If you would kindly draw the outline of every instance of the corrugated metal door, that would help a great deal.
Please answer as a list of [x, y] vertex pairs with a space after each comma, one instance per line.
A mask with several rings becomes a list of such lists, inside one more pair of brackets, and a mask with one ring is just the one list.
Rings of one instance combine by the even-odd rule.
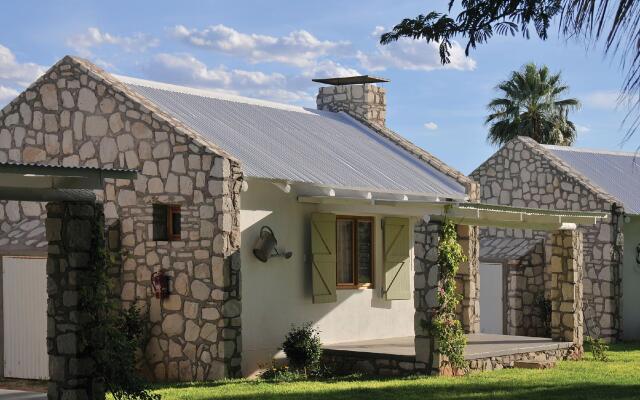
[[48, 358], [46, 342], [47, 318], [46, 258], [8, 257], [3, 257], [3, 304], [4, 326], [4, 376], [9, 377], [31, 379], [48, 379]]

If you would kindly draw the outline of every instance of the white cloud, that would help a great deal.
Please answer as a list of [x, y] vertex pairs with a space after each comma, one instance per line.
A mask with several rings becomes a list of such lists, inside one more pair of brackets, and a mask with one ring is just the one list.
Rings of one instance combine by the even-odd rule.
[[18, 91], [14, 89], [0, 85], [0, 109], [1, 109], [12, 100], [19, 95]]
[[386, 30], [384, 26], [379, 26], [379, 25], [375, 27], [371, 34], [374, 37], [378, 37], [383, 34]]
[[223, 66], [212, 68], [190, 54], [177, 54], [161, 53], [156, 55], [146, 68], [146, 72], [151, 79], [194, 87], [215, 89], [230, 93], [267, 99], [276, 101], [303, 104], [311, 104], [313, 100], [311, 95], [288, 80], [282, 73], [267, 73], [260, 71], [250, 71], [238, 69], [229, 69]]
[[210, 68], [204, 63], [193, 56], [188, 54], [177, 54], [161, 53], [154, 56], [152, 61], [149, 66], [148, 71], [156, 78], [167, 78], [175, 82], [199, 86], [214, 86], [224, 88], [229, 88], [233, 86], [236, 88], [253, 88], [277, 85], [282, 85], [285, 81], [285, 76], [278, 73], [273, 73], [269, 74], [258, 71], [250, 71], [235, 69], [228, 69], [223, 66], [215, 68]]
[[438, 129], [438, 125], [434, 122], [428, 122], [424, 124], [424, 127], [429, 130], [433, 131]]
[[310, 68], [303, 71], [302, 75], [305, 77], [310, 77], [314, 78], [319, 77], [341, 77], [361, 75], [356, 69], [344, 66], [339, 63], [329, 60], [321, 60], [314, 65]]
[[578, 133], [583, 133], [583, 134], [587, 133], [591, 131], [591, 129], [587, 126], [576, 124], [575, 126]]
[[84, 57], [88, 57], [92, 55], [91, 49], [105, 45], [117, 46], [130, 53], [135, 52], [143, 52], [153, 47], [157, 47], [160, 43], [157, 39], [141, 33], [137, 33], [130, 36], [120, 36], [101, 31], [99, 28], [91, 27], [86, 31], [70, 37], [66, 40], [66, 44], [75, 50], [80, 55]]
[[349, 42], [343, 41], [338, 42], [325, 40], [320, 40], [306, 30], [293, 31], [284, 36], [277, 37], [252, 33], [244, 33], [227, 26], [220, 24], [201, 29], [190, 29], [182, 25], [178, 25], [171, 29], [172, 34], [185, 42], [197, 47], [211, 49], [227, 54], [242, 57], [252, 63], [275, 62], [302, 67], [312, 67], [319, 58], [325, 56], [331, 52], [340, 51], [349, 46]]
[[605, 109], [615, 109], [618, 105], [620, 97], [620, 93], [617, 91], [597, 91], [590, 93], [584, 98], [584, 102], [589, 106], [596, 108]]
[[29, 62], [24, 63], [18, 62], [17, 58], [10, 49], [0, 44], [0, 109], [2, 108], [12, 100], [19, 95], [20, 92], [38, 78], [46, 71], [45, 67]]
[[21, 86], [28, 86], [46, 71], [45, 67], [39, 65], [34, 63], [21, 63], [17, 61], [15, 56], [10, 49], [0, 44], [0, 85]]
[[[443, 65], [441, 62], [439, 52], [439, 44], [432, 42], [429, 43], [423, 40], [415, 40], [406, 38], [402, 38], [387, 45], [377, 45], [376, 50], [372, 53], [366, 53], [359, 50], [356, 55], [362, 67], [372, 71], [381, 71], [390, 68], [395, 68], [403, 70], [408, 70], [429, 71], [441, 69], [451, 69], [465, 71], [474, 70], [476, 66], [476, 61], [469, 57], [465, 56], [463, 48], [456, 41], [452, 41], [452, 46], [450, 49], [450, 63]], [[383, 26], [376, 26], [371, 34], [377, 40], [386, 30]]]

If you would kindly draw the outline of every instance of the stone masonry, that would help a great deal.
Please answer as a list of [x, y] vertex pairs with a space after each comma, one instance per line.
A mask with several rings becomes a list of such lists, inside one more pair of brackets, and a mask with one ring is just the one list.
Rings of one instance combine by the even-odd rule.
[[551, 280], [550, 299], [552, 304], [551, 327], [551, 338], [558, 341], [572, 342], [579, 346], [583, 344], [583, 312], [582, 307], [583, 285], [583, 240], [581, 231], [558, 231], [551, 237]]
[[47, 281], [48, 302], [47, 319], [47, 346], [49, 357], [49, 369], [48, 400], [68, 399], [87, 400], [104, 398], [104, 388], [102, 382], [94, 377], [96, 361], [83, 343], [79, 334], [82, 328], [82, 321], [87, 319], [86, 312], [79, 306], [80, 290], [87, 285], [83, 277], [91, 268], [95, 268], [94, 259], [97, 249], [104, 245], [104, 241], [94, 237], [95, 226], [101, 226], [103, 218], [102, 205], [89, 202], [52, 202], [47, 205], [46, 236], [48, 240]]
[[[141, 307], [149, 321], [150, 338], [141, 355], [141, 371], [155, 381], [186, 381], [240, 376], [241, 332], [240, 265], [238, 252], [240, 241], [238, 214], [242, 173], [235, 159], [94, 65], [77, 58], [65, 57], [0, 112], [0, 162], [10, 161], [58, 165], [138, 169], [140, 173], [134, 182], [108, 179], [103, 190], [95, 193], [104, 204], [106, 224], [120, 223], [122, 269], [120, 273], [122, 306], [136, 304]], [[11, 232], [17, 223], [30, 227], [24, 238], [36, 237], [44, 231], [42, 205], [28, 202], [2, 202], [0, 206], [0, 228]], [[152, 207], [154, 203], [180, 205], [182, 227], [180, 241], [152, 241]], [[152, 294], [151, 273], [160, 270], [171, 277], [171, 296], [161, 301]]]
[[[419, 372], [423, 370], [425, 365], [427, 374], [439, 374], [443, 361], [437, 350], [437, 342], [430, 331], [429, 326], [434, 313], [438, 306], [438, 292], [441, 286], [439, 267], [437, 263], [438, 253], [438, 245], [441, 232], [441, 223], [436, 221], [416, 223], [414, 235], [415, 239], [414, 286], [415, 317], [414, 322], [416, 356], [415, 362]], [[459, 273], [456, 278], [458, 289], [463, 296], [458, 312], [465, 333], [479, 333], [479, 286], [477, 285], [479, 273], [479, 256], [477, 236], [478, 228], [459, 224], [457, 228], [459, 241], [468, 260], [460, 265]], [[402, 368], [407, 369], [406, 365]]]
[[[532, 139], [519, 137], [506, 144], [472, 173], [471, 177], [480, 184], [481, 200], [485, 203], [558, 210], [566, 210], [599, 211], [609, 213], [609, 218], [589, 227], [580, 228], [584, 238], [584, 301], [594, 305], [595, 321], [600, 328], [601, 336], [607, 340], [616, 340], [620, 333], [620, 289], [619, 280], [622, 256], [622, 221], [620, 217], [623, 211], [615, 199], [590, 182], [587, 178], [579, 174], [554, 155]], [[529, 230], [486, 228], [481, 230], [481, 237], [541, 239], [545, 242], [545, 247], [549, 247], [547, 233]]]
[[485, 237], [480, 242], [480, 261], [485, 262], [502, 264], [504, 269], [504, 329], [506, 334], [511, 335], [539, 337], [550, 337], [550, 321], [551, 315], [547, 312], [546, 303], [550, 295], [551, 275], [547, 271], [544, 241], [540, 239], [508, 238], [497, 238]]
[[385, 98], [386, 94], [384, 88], [371, 84], [357, 84], [355, 85], [350, 85], [328, 86], [320, 88], [316, 101], [318, 110], [326, 110], [335, 112], [344, 111], [354, 116], [359, 119], [383, 126], [385, 125], [386, 117], [386, 103]]

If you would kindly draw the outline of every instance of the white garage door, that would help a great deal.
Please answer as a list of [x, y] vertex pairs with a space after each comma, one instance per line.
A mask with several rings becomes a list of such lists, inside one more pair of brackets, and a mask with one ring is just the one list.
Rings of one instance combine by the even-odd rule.
[[480, 263], [480, 329], [482, 333], [499, 334], [503, 334], [503, 318], [504, 314], [503, 307], [503, 266], [499, 264]]
[[47, 315], [46, 258], [5, 257], [3, 259], [3, 305], [4, 327], [4, 376], [9, 377], [28, 379], [48, 379], [48, 358], [46, 342], [47, 322]]

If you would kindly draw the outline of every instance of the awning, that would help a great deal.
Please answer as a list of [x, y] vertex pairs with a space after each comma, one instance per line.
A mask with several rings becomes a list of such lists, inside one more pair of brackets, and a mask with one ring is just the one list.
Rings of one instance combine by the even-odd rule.
[[393, 200], [387, 200], [330, 196], [298, 196], [298, 202], [308, 204], [316, 204], [320, 211], [352, 213], [356, 212], [391, 215], [413, 216], [423, 218], [447, 218], [458, 224], [523, 229], [546, 230], [569, 230], [576, 229], [577, 225], [594, 225], [600, 220], [608, 219], [608, 214], [603, 212], [593, 212], [550, 210], [531, 208], [524, 208], [478, 203], [437, 201]]
[[34, 201], [54, 201], [95, 200], [95, 195], [92, 190], [103, 188], [103, 179], [136, 179], [137, 170], [105, 169], [91, 167], [73, 167], [50, 165], [15, 163], [0, 163], [0, 199], [5, 200]]

